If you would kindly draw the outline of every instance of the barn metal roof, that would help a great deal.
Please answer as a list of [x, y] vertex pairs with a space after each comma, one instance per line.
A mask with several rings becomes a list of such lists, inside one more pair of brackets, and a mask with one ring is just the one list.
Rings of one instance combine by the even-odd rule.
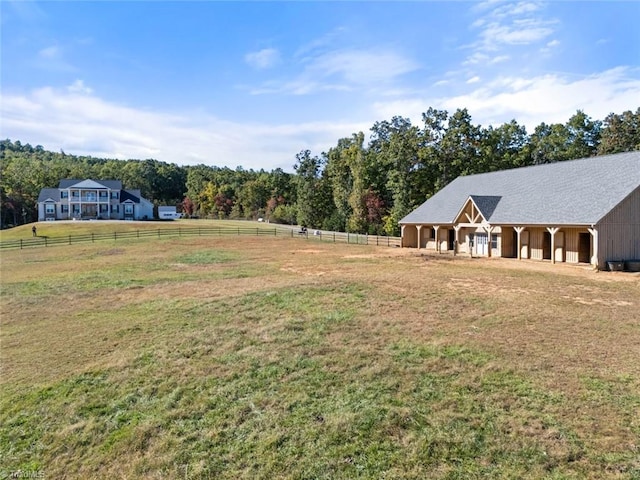
[[473, 199], [487, 221], [492, 224], [527, 224], [590, 225], [598, 222], [618, 204], [640, 186], [640, 151], [615, 154], [460, 177], [453, 181], [400, 221], [401, 224], [452, 224], [464, 203], [469, 197]]

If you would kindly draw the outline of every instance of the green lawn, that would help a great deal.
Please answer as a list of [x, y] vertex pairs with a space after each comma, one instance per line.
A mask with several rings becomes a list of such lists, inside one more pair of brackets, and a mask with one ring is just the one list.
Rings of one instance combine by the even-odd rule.
[[422, 256], [411, 250], [316, 242], [312, 238], [205, 237], [132, 240], [2, 252], [0, 450], [0, 478], [38, 473], [48, 478], [184, 478], [192, 479], [283, 478], [416, 478], [454, 479], [483, 478], [640, 478], [640, 278], [525, 262]]

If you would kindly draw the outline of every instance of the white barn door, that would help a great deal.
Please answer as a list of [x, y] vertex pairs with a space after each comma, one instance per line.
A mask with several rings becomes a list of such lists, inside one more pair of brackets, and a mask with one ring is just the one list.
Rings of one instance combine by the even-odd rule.
[[479, 256], [488, 256], [488, 233], [475, 233], [475, 254]]

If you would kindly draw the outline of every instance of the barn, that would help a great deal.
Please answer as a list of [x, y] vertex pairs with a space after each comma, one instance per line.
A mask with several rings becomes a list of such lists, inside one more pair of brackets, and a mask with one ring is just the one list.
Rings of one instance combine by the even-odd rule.
[[403, 247], [468, 254], [473, 256], [502, 257], [557, 262], [590, 264], [599, 269], [605, 269], [615, 262], [640, 260], [640, 151], [636, 151], [459, 177], [438, 192], [400, 221]]

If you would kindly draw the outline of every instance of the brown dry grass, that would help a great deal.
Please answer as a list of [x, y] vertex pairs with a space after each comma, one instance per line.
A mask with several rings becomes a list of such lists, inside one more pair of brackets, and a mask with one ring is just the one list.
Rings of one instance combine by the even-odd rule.
[[[385, 361], [391, 345], [461, 346], [488, 356], [470, 372], [468, 364], [444, 365], [440, 359], [419, 367], [458, 376], [465, 388], [484, 388], [507, 371], [558, 400], [543, 406], [584, 445], [588, 455], [575, 459], [578, 476], [633, 475], [640, 466], [640, 277], [634, 274], [597, 272], [581, 267], [532, 262], [426, 255], [416, 250], [322, 243], [303, 239], [246, 238], [200, 238], [36, 249], [2, 253], [1, 388], [13, 396], [89, 372], [108, 371], [124, 382], [145, 348], [152, 346], [160, 361], [169, 365], [162, 375], [179, 378], [213, 375], [220, 378], [232, 373], [232, 365], [197, 364], [172, 359], [174, 337], [181, 324], [190, 325], [181, 341], [198, 343], [198, 335], [190, 328], [202, 324], [203, 332], [211, 328], [198, 313], [186, 318], [171, 316], [172, 308], [184, 315], [205, 310], [219, 302], [286, 289], [334, 288], [341, 285], [359, 285], [368, 293], [354, 321], [327, 332], [321, 351], [328, 373], [361, 380], [381, 378], [390, 367]], [[245, 346], [232, 336], [216, 347], [221, 351], [244, 355], [263, 344], [262, 358], [267, 364], [281, 357], [278, 332], [295, 327], [288, 318], [274, 315], [240, 331], [250, 341]], [[538, 418], [524, 419], [516, 415], [505, 425], [505, 441], [543, 444], [553, 458], [572, 458], [573, 452], [562, 429], [551, 428]], [[180, 261], [183, 253], [213, 250], [230, 252], [235, 256], [222, 263], [196, 264]], [[518, 409], [518, 398], [499, 389], [484, 400], [506, 411]], [[596, 452], [614, 456], [638, 452], [638, 460], [608, 464]], [[413, 384], [401, 380], [398, 396], [409, 395]], [[128, 469], [110, 465], [103, 472], [121, 475]], [[63, 439], [70, 430], [89, 427], [66, 424], [59, 435]], [[131, 454], [132, 464], [145, 457], [143, 449]], [[330, 308], [332, 297], [317, 300], [320, 308]], [[449, 470], [441, 465], [442, 471], [432, 470], [434, 477], [445, 477]], [[219, 335], [239, 327], [232, 324], [220, 327]], [[446, 398], [440, 406], [446, 411], [456, 400]], [[42, 280], [46, 278], [56, 291], [49, 290]], [[419, 375], [408, 365], [407, 375]], [[110, 284], [119, 277], [129, 282]]]

